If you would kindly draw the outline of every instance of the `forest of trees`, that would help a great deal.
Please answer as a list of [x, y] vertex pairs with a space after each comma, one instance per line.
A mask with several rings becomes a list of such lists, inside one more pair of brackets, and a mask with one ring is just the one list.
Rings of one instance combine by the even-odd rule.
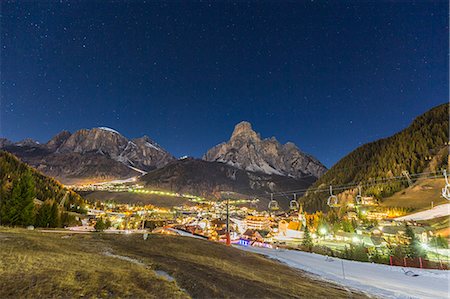
[[84, 200], [76, 193], [63, 187], [60, 183], [53, 179], [45, 176], [29, 166], [22, 162], [13, 155], [0, 150], [0, 225], [23, 226], [33, 225], [39, 227], [58, 227], [68, 225], [74, 222], [74, 217], [72, 212], [80, 213], [84, 213]]
[[[330, 169], [317, 181], [312, 185], [304, 198], [305, 208], [310, 211], [324, 210], [328, 208], [326, 204], [327, 192], [330, 185], [357, 185], [361, 182], [368, 182], [385, 178], [401, 176], [403, 171], [407, 171], [412, 174], [428, 171], [439, 171], [441, 166], [446, 165], [448, 156], [449, 124], [449, 104], [443, 104], [432, 109], [415, 119], [409, 127], [390, 137], [366, 144], [356, 149], [343, 158]], [[392, 181], [388, 183], [375, 183], [369, 188], [365, 188], [364, 194], [374, 196], [380, 199], [391, 195], [407, 186], [407, 181]], [[324, 190], [316, 192], [319, 188]]]

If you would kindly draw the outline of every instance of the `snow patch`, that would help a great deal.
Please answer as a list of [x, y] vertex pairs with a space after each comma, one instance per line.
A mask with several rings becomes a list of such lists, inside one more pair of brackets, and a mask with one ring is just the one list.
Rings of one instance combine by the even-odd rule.
[[156, 149], [156, 150], [160, 151], [162, 150], [158, 147], [148, 142], [146, 142], [145, 145], [150, 148]]
[[127, 165], [129, 168], [134, 170], [142, 174], [143, 175], [147, 174], [147, 172], [137, 168], [133, 167], [129, 165]]
[[171, 275], [166, 272], [162, 270], [156, 270], [154, 271], [157, 276], [168, 280], [170, 282], [176, 281], [175, 280], [175, 278], [171, 276]]
[[267, 162], [263, 161], [262, 160], [262, 165], [258, 165], [254, 163], [248, 165], [248, 166], [244, 167], [238, 162], [229, 161], [222, 158], [220, 158], [215, 161], [217, 162], [221, 162], [240, 169], [244, 169], [248, 171], [255, 172], [260, 172], [260, 173], [280, 175], [283, 176], [284, 174], [270, 166]]
[[111, 257], [126, 261], [137, 265], [145, 267], [145, 264], [136, 259], [132, 258], [126, 256], [116, 255], [112, 253], [107, 251], [107, 252], [102, 253], [106, 256]]
[[405, 216], [400, 217], [395, 219], [395, 220], [402, 221], [407, 221], [411, 220], [414, 221], [421, 220], [425, 220], [442, 217], [450, 215], [450, 203], [446, 203], [448, 204], [439, 205], [434, 207], [434, 208], [419, 212]]
[[128, 164], [134, 165], [134, 163], [129, 159], [125, 156], [122, 156], [123, 152], [122, 154], [115, 159], [115, 160], [124, 164], [128, 166]]
[[99, 129], [110, 132], [115, 133], [119, 135], [121, 135], [119, 132], [111, 128], [105, 127], [98, 127], [98, 129]]
[[270, 174], [283, 175], [283, 174], [269, 165], [268, 165], [264, 160], [263, 165], [258, 165], [252, 164], [246, 167], [245, 169], [249, 171], [258, 172], [262, 172], [268, 174]]

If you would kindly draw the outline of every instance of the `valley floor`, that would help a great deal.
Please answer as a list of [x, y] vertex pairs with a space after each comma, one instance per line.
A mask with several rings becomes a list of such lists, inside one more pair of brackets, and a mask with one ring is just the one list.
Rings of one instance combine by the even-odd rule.
[[118, 234], [60, 232], [56, 233], [0, 227], [0, 298], [72, 298], [76, 297], [99, 298], [283, 298], [362, 298], [366, 295], [329, 282], [324, 281], [314, 276], [262, 256], [212, 242], [186, 237], [163, 235], [149, 235], [145, 241], [142, 234], [116, 235]]
[[370, 295], [374, 295], [384, 298], [449, 298], [450, 271], [434, 270], [428, 270], [412, 268], [393, 267], [387, 265], [367, 263], [331, 258], [321, 255], [299, 251], [291, 250], [236, 246], [238, 248], [250, 252], [262, 254], [273, 259], [281, 261], [294, 268], [303, 270], [318, 275], [325, 280], [363, 291]]

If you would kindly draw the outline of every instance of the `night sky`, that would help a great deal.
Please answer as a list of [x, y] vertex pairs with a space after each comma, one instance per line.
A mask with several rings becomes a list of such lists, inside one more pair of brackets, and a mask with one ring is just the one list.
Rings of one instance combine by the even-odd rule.
[[188, 155], [199, 157], [211, 147], [229, 138], [235, 124], [247, 119], [263, 137], [275, 136], [281, 142], [291, 141], [329, 166], [361, 144], [391, 135], [405, 127], [417, 116], [434, 106], [448, 101], [448, 1], [388, 2], [347, 1], [279, 2], [250, 3], [174, 1], [169, 3], [130, 1], [73, 1], [69, 2], [33, 1], [1, 2], [1, 83], [0, 136], [16, 141], [28, 137], [44, 142], [63, 129], [74, 130], [108, 125], [131, 139], [146, 134], [176, 156]]

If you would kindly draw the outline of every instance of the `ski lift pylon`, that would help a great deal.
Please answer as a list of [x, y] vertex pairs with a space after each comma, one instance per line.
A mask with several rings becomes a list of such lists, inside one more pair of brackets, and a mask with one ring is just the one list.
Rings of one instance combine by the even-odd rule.
[[446, 184], [444, 188], [442, 188], [442, 195], [445, 199], [450, 200], [450, 186], [447, 175], [446, 169], [444, 169], [443, 172], [443, 174], [445, 178], [445, 182]]
[[405, 171], [402, 171], [402, 175], [406, 177], [408, 184], [410, 187], [413, 183], [411, 177], [408, 171], [407, 170], [403, 170]]

